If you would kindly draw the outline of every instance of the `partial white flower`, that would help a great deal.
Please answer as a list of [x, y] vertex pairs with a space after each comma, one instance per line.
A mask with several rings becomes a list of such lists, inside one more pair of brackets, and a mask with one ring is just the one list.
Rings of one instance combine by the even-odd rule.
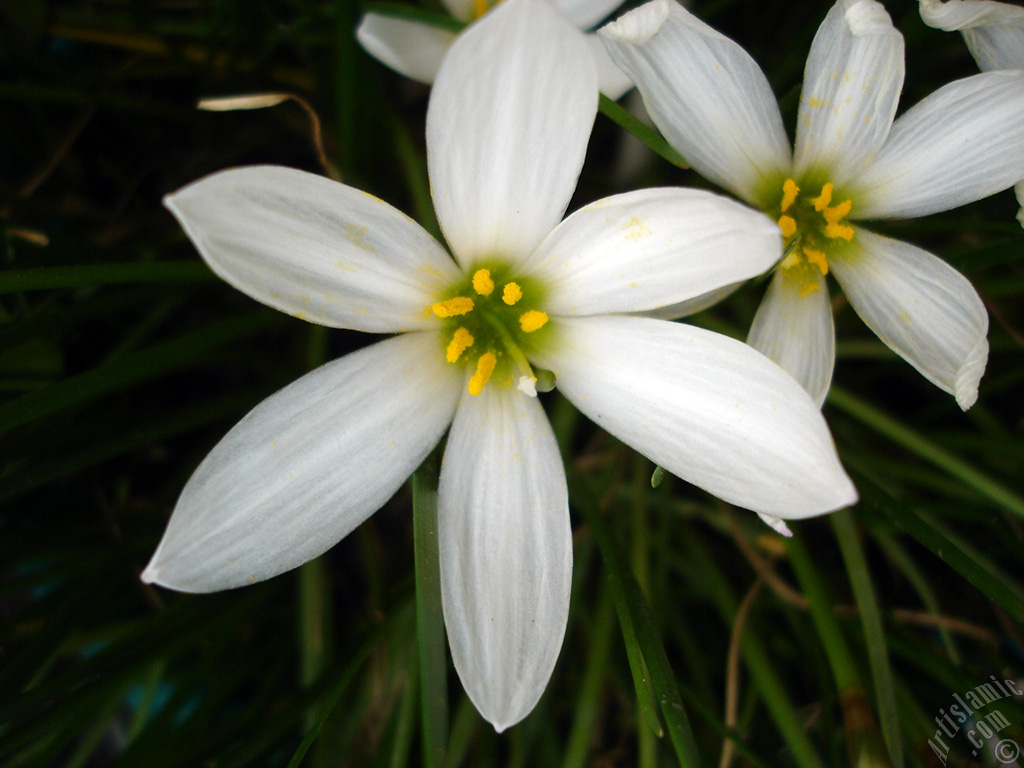
[[[1024, 69], [1024, 7], [990, 0], [950, 0], [943, 2], [936, 0], [920, 0], [919, 7], [921, 16], [926, 24], [947, 31], [960, 31], [973, 57], [982, 71], [1013, 69]], [[1016, 217], [1024, 228], [1024, 179], [1017, 183], [1015, 190], [1020, 207]]]
[[834, 339], [824, 276], [832, 271], [856, 310], [885, 343], [966, 409], [974, 403], [987, 358], [987, 312], [969, 282], [938, 258], [918, 248], [872, 234], [852, 223], [858, 220], [910, 217], [946, 210], [1006, 189], [1024, 176], [1024, 71], [989, 72], [948, 84], [894, 121], [904, 74], [903, 41], [880, 4], [871, 0], [838, 0], [815, 35], [805, 70], [794, 151], [791, 155], [778, 106], [765, 76], [745, 51], [670, 0], [654, 0], [599, 30], [613, 59], [635, 81], [655, 124], [696, 170], [776, 218], [787, 245], [748, 341], [783, 366], [821, 403], [827, 394], [834, 365]]
[[251, 167], [217, 173], [168, 196], [166, 203], [216, 274], [257, 300], [320, 324], [398, 335], [316, 369], [260, 404], [225, 436], [190, 478], [143, 579], [181, 591], [204, 592], [237, 587], [274, 576], [326, 551], [384, 504], [451, 427], [440, 474], [438, 510], [443, 609], [454, 663], [471, 700], [499, 732], [528, 715], [546, 686], [559, 652], [568, 616], [572, 553], [566, 482], [557, 443], [533, 388], [540, 370], [553, 371], [564, 394], [601, 425], [680, 477], [753, 511], [793, 520], [852, 504], [857, 495], [840, 465], [821, 414], [795, 381], [763, 356], [740, 342], [684, 325], [622, 314], [656, 309], [761, 273], [777, 260], [782, 243], [774, 221], [731, 200], [683, 188], [646, 190], [597, 201], [559, 222], [574, 190], [596, 110], [596, 78], [584, 40], [541, 0], [509, 0], [454, 43], [433, 89], [427, 115], [428, 166], [437, 215], [455, 259], [413, 221], [373, 196], [318, 176], [279, 167]]
[[[460, 33], [417, 20], [368, 11], [363, 17], [355, 33], [364, 50], [383, 64], [402, 75], [426, 84], [433, 84], [446, 53]], [[633, 87], [632, 83], [612, 61], [595, 35], [587, 32], [622, 4], [622, 0], [549, 0], [550, 4], [575, 26], [586, 41], [598, 69], [599, 90], [610, 98], [617, 100]], [[470, 25], [493, 10], [503, 0], [444, 0], [444, 5], [453, 18]]]

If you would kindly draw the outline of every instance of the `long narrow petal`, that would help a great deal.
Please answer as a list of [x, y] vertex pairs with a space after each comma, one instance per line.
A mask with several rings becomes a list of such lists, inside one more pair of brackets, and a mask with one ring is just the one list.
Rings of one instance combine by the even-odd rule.
[[1024, 70], [983, 73], [947, 84], [895, 120], [889, 139], [872, 166], [851, 183], [850, 193], [855, 202], [851, 216], [859, 219], [915, 217], [953, 208], [1004, 190], [1024, 178]]
[[172, 211], [212, 270], [227, 282], [264, 304], [318, 324], [374, 332], [391, 332], [432, 327], [433, 319], [424, 315], [441, 288], [459, 278], [458, 268], [440, 245], [415, 222], [382, 201], [366, 193], [313, 174], [278, 166], [255, 166], [220, 172], [194, 183], [165, 198], [164, 203]]
[[635, 82], [656, 127], [699, 173], [750, 202], [757, 202], [758, 184], [765, 177], [788, 172], [792, 155], [774, 95], [761, 69], [741, 47], [709, 27], [672, 0], [653, 0], [598, 30], [615, 62]]
[[458, 409], [445, 452], [439, 488], [439, 525], [443, 610], [454, 663], [471, 701], [499, 732], [527, 716], [543, 692], [560, 651], [568, 616], [572, 562], [572, 545], [564, 468], [554, 436], [538, 401], [513, 389], [490, 385], [475, 397], [465, 393]]
[[667, 470], [729, 502], [768, 515], [788, 519], [818, 515], [856, 502], [856, 491], [840, 465], [829, 431], [816, 405], [798, 383], [776, 365], [744, 343], [699, 328], [654, 319], [625, 316], [560, 319], [561, 342], [537, 363], [555, 372], [558, 387], [584, 414]]
[[920, 0], [919, 9], [925, 24], [947, 31], [961, 31], [971, 53], [982, 71], [1024, 68], [1024, 7], [990, 0]]
[[839, 0], [830, 11], [815, 36], [806, 65], [796, 133], [794, 167], [797, 178], [810, 170], [827, 170], [829, 181], [841, 187], [873, 159], [886, 139], [893, 121], [904, 77], [904, 44], [902, 35], [894, 28], [883, 6], [872, 0]]
[[329, 549], [388, 500], [436, 444], [451, 421], [462, 385], [462, 372], [444, 363], [442, 342], [431, 332], [400, 335], [319, 367], [258, 405], [216, 445], [186, 484], [157, 551], [141, 578], [184, 592], [207, 592], [232, 588], [263, 580], [298, 566]]
[[426, 84], [433, 83], [445, 55], [455, 39], [456, 33], [416, 21], [372, 12], [368, 12], [363, 17], [356, 31], [357, 39], [366, 51], [388, 67], [405, 76]]
[[529, 254], [561, 219], [577, 182], [596, 111], [598, 91], [596, 67], [582, 35], [543, 0], [508, 0], [460, 35], [446, 58], [433, 89], [427, 116], [427, 154], [434, 201], [441, 227], [456, 257], [466, 269], [480, 258], [503, 257], [512, 261]]
[[908, 243], [879, 236], [858, 228], [855, 241], [860, 246], [830, 260], [835, 274], [854, 309], [881, 340], [940, 388], [954, 395], [961, 408], [966, 410], [977, 400], [979, 382], [984, 372], [988, 354], [988, 316], [981, 299], [966, 278], [939, 258]]
[[720, 287], [759, 275], [771, 267], [781, 256], [781, 238], [777, 224], [766, 216], [732, 200], [704, 191], [679, 188], [656, 188], [620, 194], [593, 203], [572, 214], [545, 239], [524, 267], [549, 285], [550, 294], [545, 303], [548, 312], [557, 315], [583, 315], [654, 310], [705, 294]]
[[835, 335], [828, 289], [823, 275], [813, 266], [807, 270], [807, 277], [815, 281], [809, 284], [794, 278], [787, 270], [779, 269], [774, 275], [768, 290], [756, 314], [746, 342], [774, 361], [800, 383], [819, 407], [823, 404], [831, 384], [835, 358]]

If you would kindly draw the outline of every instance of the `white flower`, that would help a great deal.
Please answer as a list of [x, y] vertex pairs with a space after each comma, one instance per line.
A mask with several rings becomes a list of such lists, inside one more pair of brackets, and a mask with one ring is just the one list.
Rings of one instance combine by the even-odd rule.
[[320, 177], [279, 167], [242, 168], [210, 176], [168, 197], [167, 204], [216, 274], [260, 301], [319, 324], [397, 335], [318, 368], [263, 402], [226, 435], [190, 478], [143, 579], [183, 591], [203, 592], [242, 586], [293, 568], [329, 549], [387, 501], [450, 428], [440, 476], [438, 517], [444, 615], [454, 663], [472, 701], [499, 731], [528, 715], [545, 687], [559, 652], [568, 615], [572, 546], [564, 467], [550, 426], [531, 388], [534, 366], [555, 372], [560, 390], [592, 419], [670, 471], [733, 503], [790, 520], [852, 504], [856, 494], [840, 465], [822, 417], [798, 384], [770, 361], [740, 342], [672, 322], [618, 313], [650, 309], [761, 273], [779, 257], [780, 239], [775, 222], [735, 202], [693, 190], [652, 189], [604, 199], [559, 222], [573, 192], [596, 111], [595, 74], [580, 36], [539, 0], [509, 0], [455, 43], [433, 89], [427, 115], [428, 163], [437, 215], [456, 260], [414, 222], [371, 195]]
[[744, 50], [669, 0], [654, 0], [600, 30], [613, 59], [635, 81], [653, 120], [671, 144], [702, 174], [777, 218], [788, 247], [754, 322], [748, 341], [792, 373], [820, 404], [829, 389], [834, 363], [834, 332], [824, 275], [831, 270], [859, 316], [891, 348], [966, 409], [974, 403], [987, 359], [987, 312], [968, 280], [935, 256], [913, 245], [879, 236], [851, 223], [857, 220], [912, 217], [950, 209], [1007, 188], [1024, 175], [1024, 74], [1017, 72], [984, 73], [948, 84], [893, 121], [904, 75], [903, 40], [881, 5], [871, 0], [838, 0], [814, 37], [806, 68], [792, 155], [777, 104], [764, 74]]
[[[926, 24], [947, 31], [960, 31], [971, 53], [981, 70], [1024, 69], [1024, 7], [988, 0], [950, 0], [944, 3], [937, 0], [920, 0], [919, 7], [921, 16]], [[1015, 191], [1020, 207], [1016, 217], [1024, 228], [1024, 179], [1016, 184]]]
[[[356, 31], [357, 39], [365, 50], [380, 62], [402, 75], [426, 84], [434, 82], [444, 57], [459, 33], [420, 21], [370, 11], [364, 15]], [[583, 31], [591, 29], [622, 4], [622, 0], [550, 0], [550, 4], [571, 21], [587, 44], [598, 68], [599, 91], [616, 100], [633, 87], [626, 75], [614, 65], [595, 35]], [[503, 0], [441, 0], [444, 6], [455, 20], [468, 24], [484, 16]]]

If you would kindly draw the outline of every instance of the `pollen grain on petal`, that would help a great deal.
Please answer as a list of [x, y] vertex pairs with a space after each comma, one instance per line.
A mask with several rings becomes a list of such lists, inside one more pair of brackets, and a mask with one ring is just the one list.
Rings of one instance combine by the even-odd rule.
[[523, 294], [521, 287], [516, 282], [508, 282], [503, 289], [502, 300], [506, 305], [513, 306], [522, 298]]
[[460, 327], [455, 332], [452, 339], [449, 343], [446, 350], [446, 360], [450, 363], [456, 363], [464, 351], [473, 345], [475, 340], [467, 329]]
[[821, 251], [806, 247], [802, 250], [808, 262], [818, 267], [823, 276], [828, 274], [828, 268], [826, 255]]
[[496, 365], [496, 356], [490, 352], [485, 352], [478, 360], [476, 369], [468, 383], [468, 391], [470, 395], [475, 396], [479, 395], [490, 378]]
[[439, 302], [435, 303], [431, 308], [435, 315], [440, 318], [446, 318], [468, 314], [475, 306], [472, 298], [459, 296]]
[[477, 294], [484, 296], [488, 296], [493, 292], [495, 285], [489, 269], [479, 269], [473, 275], [472, 281], [473, 287]]
[[522, 314], [519, 318], [520, 327], [524, 333], [531, 333], [540, 329], [549, 322], [549, 316], [544, 312], [536, 310], [531, 310]]

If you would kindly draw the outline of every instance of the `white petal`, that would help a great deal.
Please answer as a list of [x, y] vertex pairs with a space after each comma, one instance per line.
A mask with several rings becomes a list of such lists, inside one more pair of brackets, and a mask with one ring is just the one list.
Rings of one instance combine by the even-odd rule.
[[904, 38], [893, 26], [883, 6], [872, 0], [839, 0], [829, 12], [814, 38], [806, 66], [797, 125], [794, 167], [797, 178], [811, 170], [828, 170], [828, 180], [840, 187], [871, 161], [886, 139], [894, 117], [904, 76]]
[[854, 503], [857, 493], [839, 463], [828, 429], [816, 405], [794, 379], [765, 357], [741, 342], [695, 327], [653, 319], [623, 316], [560, 319], [560, 343], [537, 362], [555, 373], [558, 387], [585, 415], [665, 469], [731, 503], [772, 516], [790, 519], [821, 514]]
[[453, 416], [463, 379], [462, 373], [444, 362], [442, 344], [434, 332], [409, 334], [386, 340], [314, 370], [258, 405], [218, 443], [187, 482], [156, 553], [141, 578], [184, 592], [208, 592], [246, 585], [287, 571], [323, 553], [385, 503], [437, 443]]
[[550, 290], [545, 309], [552, 315], [582, 315], [653, 310], [690, 299], [729, 284], [761, 274], [781, 258], [781, 238], [777, 224], [764, 215], [730, 199], [704, 191], [678, 188], [657, 188], [616, 195], [588, 205], [568, 217], [542, 243], [523, 268], [540, 277]]
[[489, 384], [478, 397], [464, 394], [452, 427], [442, 467], [439, 491], [439, 530], [443, 609], [454, 663], [469, 697], [480, 712], [499, 732], [521, 720], [532, 710], [545, 688], [559, 653], [568, 617], [572, 562], [572, 545], [566, 484], [561, 457], [547, 418], [537, 400], [512, 389]]
[[944, 3], [937, 0], [920, 0], [920, 13], [926, 24], [948, 31], [961, 31], [972, 55], [981, 70], [1015, 69], [1024, 68], [1024, 8], [992, 0], [948, 0]]
[[585, 34], [585, 40], [597, 66], [599, 87], [600, 92], [612, 100], [617, 100], [633, 88], [633, 83], [629, 78], [612, 60], [602, 40], [595, 34]]
[[319, 176], [293, 169], [273, 166], [256, 166], [223, 171], [196, 182], [163, 199], [214, 272], [226, 281], [262, 303], [318, 324], [375, 332], [391, 332], [432, 327], [436, 321], [424, 314], [441, 289], [459, 278], [458, 268], [440, 245], [415, 222], [382, 201], [366, 193]]
[[671, 145], [677, 149], [700, 174], [754, 203], [759, 182], [765, 177], [788, 172], [792, 156], [775, 97], [762, 71], [743, 49], [702, 22], [672, 0], [653, 0], [597, 31], [605, 41], [613, 61], [636, 83], [653, 121]]
[[964, 411], [975, 402], [988, 354], [988, 316], [981, 299], [965, 277], [936, 256], [907, 243], [882, 237], [858, 228], [854, 241], [860, 248], [850, 248], [846, 256], [832, 256], [830, 263], [853, 308], [882, 341], [941, 389], [954, 395]]
[[596, 67], [582, 35], [543, 0], [508, 0], [460, 35], [446, 58], [433, 89], [427, 113], [427, 154], [434, 201], [441, 227], [457, 259], [467, 269], [480, 258], [503, 257], [513, 261], [530, 253], [561, 219], [578, 179], [595, 114], [598, 94]]
[[823, 404], [831, 384], [835, 358], [835, 336], [828, 289], [824, 276], [813, 266], [806, 269], [806, 277], [814, 280], [817, 289], [807, 290], [807, 285], [794, 277], [788, 270], [778, 269], [756, 314], [748, 337], [747, 343], [777, 363], [800, 383], [819, 407]]
[[400, 74], [428, 85], [434, 81], [444, 56], [456, 38], [456, 33], [413, 20], [369, 12], [363, 17], [356, 31], [357, 38], [364, 49], [382, 63]]
[[1004, 190], [1024, 177], [1024, 71], [1014, 70], [979, 74], [946, 85], [898, 118], [894, 124], [888, 140], [872, 166], [851, 183], [850, 193], [854, 200], [853, 219], [913, 217], [950, 209]]
[[787, 525], [782, 519], [768, 515], [760, 514], [758, 515], [762, 521], [776, 532], [787, 538], [792, 537], [792, 532]]
[[586, 30], [591, 28], [607, 17], [622, 4], [624, 0], [551, 0], [552, 4], [568, 17], [578, 28]]

